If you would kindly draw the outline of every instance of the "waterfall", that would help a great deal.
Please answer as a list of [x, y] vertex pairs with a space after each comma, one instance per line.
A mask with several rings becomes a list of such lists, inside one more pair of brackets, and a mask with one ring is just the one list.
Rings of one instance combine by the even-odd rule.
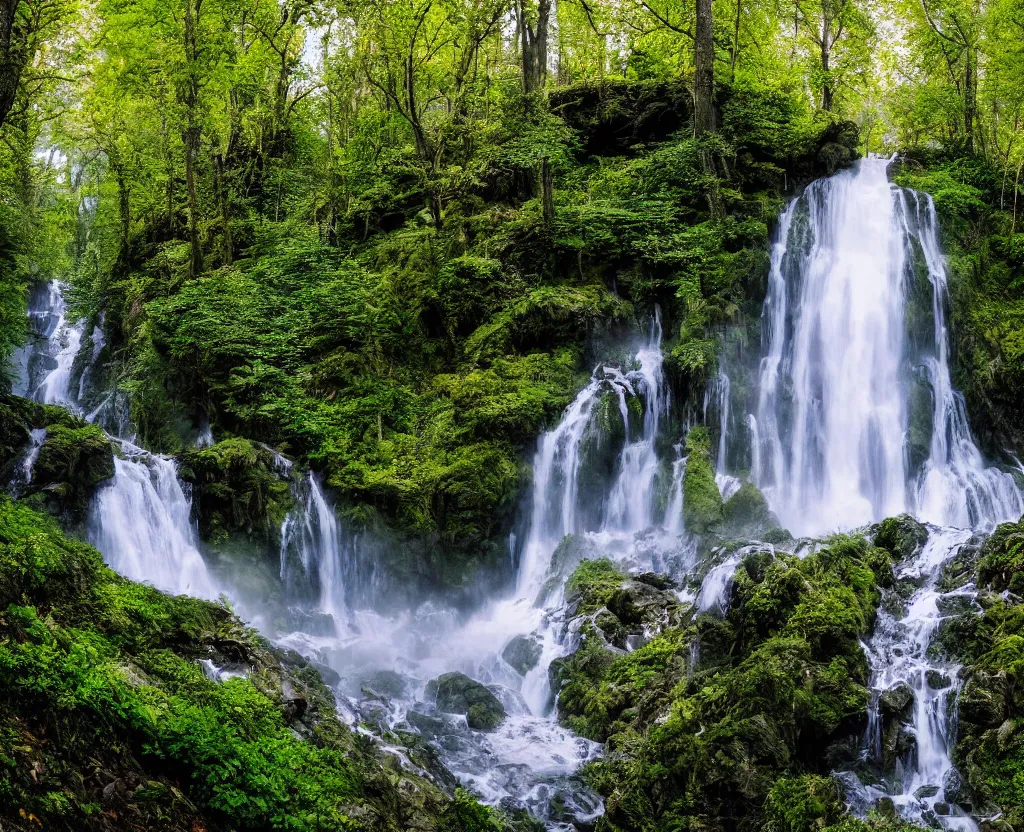
[[294, 559], [301, 565], [304, 577], [311, 578], [316, 589], [319, 611], [331, 617], [336, 634], [340, 636], [348, 633], [348, 618], [345, 581], [347, 563], [351, 558], [351, 541], [343, 541], [334, 508], [327, 502], [318, 477], [312, 471], [300, 480], [293, 480], [293, 494], [297, 505], [285, 518], [281, 531], [281, 576], [287, 585], [295, 579], [291, 573]]
[[103, 555], [109, 566], [132, 580], [150, 584], [167, 592], [215, 599], [218, 593], [197, 546], [196, 535], [190, 519], [191, 503], [180, 485], [175, 464], [171, 459], [147, 452], [123, 440], [120, 444], [124, 458], [115, 457], [115, 477], [99, 489], [91, 504], [88, 519], [89, 540]]
[[[769, 287], [762, 318], [762, 350], [756, 411], [747, 417], [752, 449], [752, 475], [785, 527], [799, 535], [812, 535], [856, 527], [906, 512], [932, 524], [924, 548], [896, 570], [915, 587], [905, 606], [899, 597], [880, 611], [875, 631], [865, 648], [873, 674], [866, 756], [881, 762], [879, 700], [885, 692], [904, 686], [913, 696], [909, 719], [916, 746], [899, 764], [896, 776], [886, 787], [863, 786], [852, 772], [842, 775], [861, 808], [887, 795], [908, 819], [952, 829], [975, 830], [975, 822], [945, 796], [950, 779], [958, 779], [951, 758], [958, 667], [929, 656], [932, 637], [942, 620], [943, 598], [973, 594], [972, 587], [944, 594], [939, 588], [943, 566], [955, 558], [973, 533], [1022, 516], [1024, 501], [1012, 475], [986, 464], [970, 432], [963, 398], [951, 383], [946, 315], [947, 273], [939, 242], [936, 212], [930, 197], [889, 184], [886, 159], [863, 159], [853, 169], [811, 184], [783, 213], [771, 255]], [[911, 447], [911, 425], [928, 425], [930, 439], [925, 449]], [[928, 408], [911, 399], [914, 383], [927, 385]], [[924, 319], [923, 332], [910, 330], [910, 321]]]
[[[90, 506], [87, 521], [89, 540], [103, 554], [106, 564], [132, 580], [149, 583], [164, 591], [214, 598], [219, 594], [203, 560], [190, 517], [192, 506], [178, 479], [175, 463], [169, 458], [149, 453], [124, 439], [117, 441], [120, 453], [114, 456], [115, 476], [97, 490]], [[104, 345], [102, 330], [98, 325], [91, 334], [92, 354], [75, 391], [71, 384], [74, 364], [82, 345], [86, 320], [69, 321], [63, 283], [53, 280], [41, 291], [35, 290], [29, 304], [31, 339], [19, 363], [23, 369], [16, 390], [42, 403], [59, 405], [77, 414], [85, 391], [87, 373], [97, 360]], [[46, 435], [44, 430], [32, 431], [31, 445], [15, 484], [15, 489], [31, 482], [32, 468]], [[103, 404], [86, 419], [92, 421], [103, 408]], [[117, 398], [112, 392], [104, 403]]]
[[[955, 739], [950, 711], [960, 686], [959, 665], [929, 656], [928, 648], [944, 616], [941, 612], [945, 600], [958, 596], [973, 598], [973, 587], [943, 593], [937, 586], [942, 568], [973, 535], [968, 529], [931, 528], [928, 540], [919, 553], [897, 568], [897, 577], [923, 582], [910, 597], [902, 614], [895, 615], [884, 605], [880, 610], [874, 633], [865, 648], [872, 671], [872, 697], [869, 709], [868, 755], [878, 763], [882, 760], [882, 721], [879, 711], [881, 694], [904, 685], [913, 695], [910, 718], [916, 748], [909, 759], [901, 761], [888, 793], [903, 814], [918, 822], [925, 822], [943, 812], [942, 821], [947, 828], [974, 831], [977, 827], [961, 808], [947, 798], [946, 790], [957, 775], [950, 754]], [[875, 788], [866, 788], [854, 782], [854, 789], [872, 799], [888, 794]]]
[[[759, 429], [758, 481], [784, 526], [797, 534], [815, 534], [857, 526], [908, 511], [944, 525], [989, 527], [1024, 513], [1024, 504], [1011, 476], [985, 465], [969, 431], [962, 399], [950, 383], [948, 335], [945, 324], [946, 272], [939, 246], [937, 224], [931, 199], [889, 185], [886, 160], [865, 158], [854, 169], [814, 183], [785, 210], [771, 258], [769, 289], [763, 313], [764, 355], [761, 362], [756, 423]], [[930, 454], [921, 472], [911, 470], [906, 446], [910, 424], [909, 379], [916, 368], [928, 378], [933, 405]], [[934, 336], [931, 348], [916, 356], [906, 331], [905, 313], [920, 250], [931, 286]]]

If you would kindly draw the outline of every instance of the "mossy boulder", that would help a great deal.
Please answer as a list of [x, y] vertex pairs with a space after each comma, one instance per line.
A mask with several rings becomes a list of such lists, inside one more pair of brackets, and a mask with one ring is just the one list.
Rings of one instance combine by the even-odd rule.
[[244, 438], [229, 438], [205, 449], [188, 451], [180, 456], [182, 477], [193, 484], [195, 504], [198, 508], [200, 534], [213, 544], [223, 542], [230, 534], [239, 533], [266, 542], [275, 542], [282, 523], [293, 502], [289, 484], [275, 469], [273, 454], [267, 449]]
[[57, 513], [66, 515], [75, 520], [82, 519], [97, 485], [115, 475], [114, 452], [113, 444], [100, 427], [92, 424], [79, 423], [74, 426], [54, 425], [46, 428], [46, 436], [39, 449], [33, 470], [29, 493], [45, 493], [49, 509]]
[[684, 491], [683, 516], [686, 529], [697, 534], [703, 534], [709, 531], [723, 519], [723, 503], [721, 494], [715, 481], [714, 469], [710, 457], [710, 439], [707, 429], [701, 425], [690, 429], [686, 439], [687, 461], [683, 487]]
[[759, 537], [765, 532], [778, 528], [778, 520], [771, 511], [763, 494], [756, 486], [749, 482], [744, 482], [736, 492], [722, 507], [722, 534], [747, 537]]
[[899, 516], [885, 519], [873, 528], [875, 545], [885, 549], [893, 555], [897, 561], [907, 560], [917, 553], [927, 541], [928, 535], [927, 527], [907, 514]]
[[978, 574], [979, 583], [996, 591], [1002, 591], [1008, 589], [1018, 595], [1024, 595], [1024, 521], [1017, 523], [1006, 523], [999, 526], [981, 547]]
[[507, 714], [502, 704], [487, 687], [462, 673], [454, 672], [444, 674], [428, 684], [427, 693], [428, 697], [433, 696], [437, 710], [443, 713], [466, 714], [469, 727], [480, 731], [491, 731], [498, 727], [506, 718]]

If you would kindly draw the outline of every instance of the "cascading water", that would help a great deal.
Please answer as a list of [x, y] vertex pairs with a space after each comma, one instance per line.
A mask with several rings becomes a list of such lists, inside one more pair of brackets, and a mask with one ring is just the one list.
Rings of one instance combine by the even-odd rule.
[[190, 518], [191, 504], [178, 479], [175, 463], [170, 459], [146, 452], [123, 440], [119, 445], [124, 458], [115, 458], [115, 476], [99, 489], [90, 508], [88, 523], [90, 540], [112, 568], [135, 581], [149, 583], [172, 594], [187, 594], [213, 599], [218, 593], [199, 550]]
[[[190, 517], [192, 506], [179, 481], [173, 460], [146, 452], [124, 439], [114, 441], [118, 444], [114, 477], [98, 489], [89, 510], [88, 524], [89, 538], [111, 567], [135, 581], [150, 583], [165, 591], [214, 598], [218, 593], [199, 550]], [[33, 338], [20, 361], [23, 372], [15, 389], [43, 403], [59, 405], [77, 414], [86, 391], [88, 370], [94, 365], [103, 347], [102, 329], [96, 327], [91, 337], [92, 354], [77, 385], [72, 385], [73, 369], [82, 343], [86, 320], [68, 321], [63, 283], [53, 280], [41, 291], [34, 291], [29, 307], [30, 327]], [[32, 441], [15, 488], [31, 482], [33, 465], [45, 438], [45, 430], [32, 431]]]
[[[759, 436], [757, 480], [783, 525], [796, 534], [818, 534], [838, 528], [851, 528], [909, 511], [939, 525], [986, 527], [1024, 513], [1024, 503], [1011, 475], [985, 465], [968, 429], [962, 398], [951, 386], [945, 321], [946, 271], [940, 251], [935, 213], [931, 198], [890, 186], [885, 159], [863, 159], [855, 169], [812, 183], [784, 212], [772, 255], [769, 288], [763, 315], [765, 353], [761, 362], [756, 420]], [[912, 416], [909, 394], [914, 371], [920, 367], [928, 378], [933, 406], [929, 454], [922, 470], [913, 470], [908, 458], [907, 437]], [[930, 286], [934, 334], [931, 345], [915, 354], [905, 329], [905, 309], [918, 266], [924, 266]]]
[[[752, 475], [785, 527], [805, 536], [852, 528], [906, 512], [933, 523], [922, 552], [897, 568], [897, 575], [918, 585], [900, 615], [882, 610], [874, 636], [866, 647], [872, 669], [873, 702], [867, 754], [878, 757], [878, 700], [883, 693], [903, 685], [914, 694], [909, 726], [915, 747], [899, 764], [900, 774], [883, 788], [854, 786], [860, 797], [888, 795], [907, 817], [961, 830], [977, 827], [944, 793], [953, 773], [951, 711], [957, 669], [927, 656], [932, 636], [941, 619], [942, 594], [937, 588], [943, 565], [955, 557], [974, 529], [985, 530], [1024, 514], [1024, 501], [1012, 475], [986, 465], [970, 434], [962, 396], [952, 388], [946, 322], [947, 280], [932, 199], [889, 184], [886, 159], [864, 159], [853, 169], [811, 184], [783, 213], [772, 254], [769, 287], [762, 322], [764, 337], [756, 412], [747, 418], [752, 446]], [[908, 308], [921, 293], [930, 296], [930, 332], [907, 332]], [[930, 442], [918, 460], [909, 445], [911, 423], [930, 424]], [[921, 377], [926, 381], [931, 411], [911, 401], [911, 386]]]

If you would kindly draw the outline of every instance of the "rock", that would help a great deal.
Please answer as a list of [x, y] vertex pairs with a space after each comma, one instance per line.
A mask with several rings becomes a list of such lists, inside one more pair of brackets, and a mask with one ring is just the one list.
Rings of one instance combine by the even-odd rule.
[[885, 519], [874, 528], [875, 536], [874, 542], [876, 546], [886, 549], [898, 560], [905, 560], [911, 557], [924, 545], [928, 538], [928, 533], [926, 527], [908, 515], [901, 515], [897, 517]]
[[756, 486], [746, 481], [723, 506], [723, 525], [731, 535], [752, 537], [779, 525], [776, 517], [773, 515], [763, 494]]
[[502, 652], [502, 658], [522, 676], [524, 676], [537, 665], [542, 653], [542, 649], [539, 637], [535, 635], [520, 635], [515, 637], [507, 644]]
[[337, 687], [342, 681], [340, 675], [330, 667], [321, 663], [313, 661], [311, 664], [316, 669], [325, 685], [331, 688]]
[[497, 727], [506, 718], [506, 712], [500, 701], [482, 684], [461, 673], [454, 672], [442, 675], [431, 683], [436, 691], [436, 707], [441, 713], [465, 714], [470, 727], [478, 730], [489, 731]]
[[1003, 723], [1006, 715], [1005, 675], [980, 671], [975, 671], [965, 684], [959, 699], [959, 715], [963, 721], [986, 727], [995, 727]]
[[884, 714], [895, 716], [902, 716], [913, 701], [913, 692], [907, 684], [902, 682], [882, 692], [879, 698], [879, 709]]
[[968, 784], [956, 768], [952, 768], [944, 775], [942, 784], [944, 800], [968, 809], [973, 802], [973, 795]]
[[934, 690], [942, 690], [949, 687], [952, 683], [951, 679], [946, 675], [934, 669], [929, 669], [926, 673], [926, 679], [929, 686]]
[[935, 785], [923, 785], [913, 792], [915, 799], [921, 800], [933, 797], [937, 795], [939, 791], [939, 786]]
[[941, 817], [950, 815], [950, 808], [948, 803], [939, 801], [935, 803], [933, 807], [935, 814]]
[[363, 680], [360, 687], [364, 695], [377, 698], [397, 699], [404, 697], [408, 689], [407, 680], [399, 673], [389, 670], [380, 670]]
[[305, 714], [308, 708], [308, 701], [300, 695], [282, 702], [282, 706], [285, 722], [289, 724], [302, 718]]
[[878, 800], [877, 807], [879, 813], [884, 817], [896, 817], [897, 814], [894, 802], [891, 797], [883, 797]]
[[448, 733], [448, 727], [446, 722], [442, 719], [426, 715], [416, 711], [408, 711], [406, 715], [406, 721], [423, 735], [428, 738], [433, 739]]

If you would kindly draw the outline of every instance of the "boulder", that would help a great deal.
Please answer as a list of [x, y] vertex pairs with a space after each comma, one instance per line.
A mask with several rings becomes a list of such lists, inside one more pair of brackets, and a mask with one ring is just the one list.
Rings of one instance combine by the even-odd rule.
[[903, 716], [915, 698], [913, 692], [906, 683], [902, 682], [882, 692], [879, 698], [879, 709], [881, 713], [894, 716]]
[[372, 674], [361, 682], [361, 690], [367, 696], [373, 698], [397, 699], [404, 697], [408, 689], [408, 683], [405, 677], [398, 673], [390, 670], [381, 670]]
[[995, 727], [1002, 724], [1006, 715], [1005, 676], [1000, 673], [988, 673], [980, 670], [974, 672], [966, 682], [959, 698], [959, 716], [963, 721], [976, 725], [987, 727]]
[[444, 674], [428, 684], [428, 695], [433, 692], [437, 710], [443, 713], [462, 714], [466, 715], [469, 726], [477, 730], [490, 731], [498, 727], [507, 715], [505, 709], [495, 695], [482, 684], [461, 673], [453, 672]]
[[925, 526], [908, 515], [901, 515], [897, 517], [888, 518], [874, 527], [875, 537], [874, 541], [875, 545], [888, 550], [898, 561], [906, 560], [916, 553], [927, 541], [928, 533]]
[[542, 653], [542, 649], [539, 637], [535, 635], [520, 635], [515, 637], [507, 644], [502, 652], [502, 658], [522, 676], [524, 676], [537, 665]]

